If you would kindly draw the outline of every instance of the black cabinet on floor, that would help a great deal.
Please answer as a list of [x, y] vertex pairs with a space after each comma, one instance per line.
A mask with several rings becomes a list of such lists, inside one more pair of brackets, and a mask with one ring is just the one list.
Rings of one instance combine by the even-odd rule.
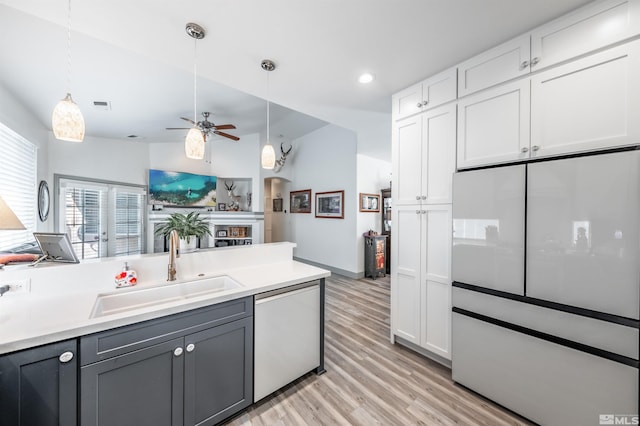
[[60, 425], [73, 426], [77, 424], [77, 343], [75, 339], [0, 356], [0, 425], [7, 426], [56, 426]]
[[252, 404], [253, 348], [253, 299], [249, 297], [88, 336], [81, 339], [82, 362], [81, 373], [81, 421], [83, 426], [104, 426], [213, 425]]
[[378, 235], [374, 236], [364, 236], [365, 250], [365, 277], [369, 276], [374, 279], [381, 273], [386, 277], [386, 245], [387, 235]]

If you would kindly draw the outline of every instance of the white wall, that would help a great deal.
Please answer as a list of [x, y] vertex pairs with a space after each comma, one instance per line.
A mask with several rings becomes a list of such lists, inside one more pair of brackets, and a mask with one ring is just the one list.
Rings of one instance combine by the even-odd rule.
[[[294, 141], [295, 160], [288, 164], [292, 169], [292, 184], [287, 186], [287, 190], [283, 195], [285, 207], [288, 211], [289, 206], [288, 199], [290, 190], [312, 189], [312, 214], [287, 214], [287, 231], [285, 236], [289, 241], [297, 242], [297, 248], [293, 250], [296, 257], [336, 268], [356, 274], [358, 262], [354, 236], [356, 231], [358, 204], [356, 182], [356, 171], [357, 167], [356, 154], [357, 139], [354, 132], [332, 125], [328, 125]], [[315, 196], [317, 192], [335, 191], [344, 189], [344, 219], [315, 218]]]
[[[357, 154], [357, 185], [358, 193], [367, 193], [380, 195], [381, 190], [390, 187], [391, 173], [392, 169], [391, 162], [384, 161], [364, 155]], [[381, 213], [359, 212], [355, 237], [357, 241], [357, 246], [358, 272], [364, 272], [364, 238], [362, 234], [371, 229], [381, 234]]]

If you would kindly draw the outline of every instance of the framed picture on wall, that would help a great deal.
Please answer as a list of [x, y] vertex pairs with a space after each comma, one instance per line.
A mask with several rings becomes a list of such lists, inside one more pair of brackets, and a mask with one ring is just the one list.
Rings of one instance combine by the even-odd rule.
[[311, 189], [295, 191], [290, 192], [290, 213], [311, 213]]
[[344, 189], [339, 191], [325, 192], [316, 193], [316, 206], [315, 217], [324, 218], [329, 218], [344, 219]]
[[380, 212], [380, 195], [375, 194], [359, 193], [359, 212]]
[[282, 212], [283, 210], [283, 199], [281, 198], [275, 198], [277, 199], [273, 199], [273, 212]]

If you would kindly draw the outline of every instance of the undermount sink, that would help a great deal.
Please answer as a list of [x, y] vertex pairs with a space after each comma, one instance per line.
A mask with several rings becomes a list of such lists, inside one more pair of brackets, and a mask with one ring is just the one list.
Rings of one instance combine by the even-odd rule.
[[172, 284], [167, 284], [149, 288], [98, 295], [90, 316], [94, 318], [142, 308], [201, 296], [242, 287], [239, 283], [227, 275], [218, 276], [191, 281]]

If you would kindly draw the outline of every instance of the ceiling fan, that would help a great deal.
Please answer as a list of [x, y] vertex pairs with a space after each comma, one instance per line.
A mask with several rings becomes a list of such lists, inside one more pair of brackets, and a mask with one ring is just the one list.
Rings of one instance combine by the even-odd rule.
[[[235, 125], [230, 124], [217, 125], [207, 119], [211, 114], [208, 112], [202, 112], [204, 120], [196, 122], [188, 118], [184, 117], [180, 117], [181, 119], [186, 121], [199, 128], [202, 132], [206, 141], [206, 139], [211, 133], [230, 139], [237, 142], [240, 138], [236, 136], [220, 131], [221, 130], [236, 129]], [[187, 130], [190, 128], [175, 128], [165, 128], [168, 130]]]

